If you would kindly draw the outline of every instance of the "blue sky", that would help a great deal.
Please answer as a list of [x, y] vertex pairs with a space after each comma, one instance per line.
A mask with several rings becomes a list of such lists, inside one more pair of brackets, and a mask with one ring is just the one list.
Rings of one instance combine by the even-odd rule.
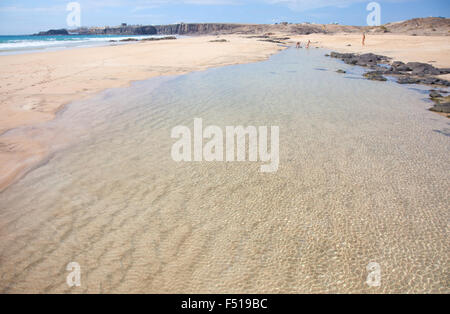
[[[245, 23], [272, 23], [284, 21], [295, 23], [305, 22], [326, 23], [337, 22], [341, 24], [356, 25], [365, 25], [368, 12], [365, 7], [372, 1], [366, 0], [133, 0], [78, 0], [81, 6], [81, 20], [82, 26], [92, 26], [117, 25], [123, 22], [130, 24], [167, 24], [181, 22], [222, 22]], [[0, 0], [0, 34], [30, 34], [38, 31], [59, 28], [67, 28], [66, 20], [68, 13], [66, 9], [67, 4], [75, 0]], [[440, 16], [449, 17], [450, 9], [450, 0], [378, 0], [381, 7], [381, 22], [385, 23], [419, 17]]]

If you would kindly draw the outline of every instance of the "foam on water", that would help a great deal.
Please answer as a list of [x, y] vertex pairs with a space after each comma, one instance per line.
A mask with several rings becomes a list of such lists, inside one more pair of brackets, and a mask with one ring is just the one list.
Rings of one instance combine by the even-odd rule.
[[[230, 293], [327, 292], [449, 292], [448, 277], [449, 148], [449, 120], [426, 110], [430, 105], [419, 92], [391, 82], [373, 82], [360, 78], [361, 70], [324, 57], [324, 50], [289, 49], [264, 62], [226, 67], [174, 77], [139, 82], [126, 89], [110, 90], [91, 100], [72, 104], [52, 122], [38, 127], [14, 130], [48, 138], [55, 145], [52, 159], [0, 194], [0, 292], [226, 292]], [[218, 162], [176, 163], [171, 159], [171, 128], [180, 124], [192, 127], [195, 117], [203, 119], [205, 125], [276, 125], [280, 127], [280, 169], [271, 175], [259, 172], [259, 163], [222, 163]], [[66, 264], [76, 262], [81, 265], [82, 287], [70, 289], [66, 284]], [[381, 287], [370, 287], [365, 283], [369, 261], [381, 265]], [[345, 75], [334, 73], [339, 67], [348, 71]]]

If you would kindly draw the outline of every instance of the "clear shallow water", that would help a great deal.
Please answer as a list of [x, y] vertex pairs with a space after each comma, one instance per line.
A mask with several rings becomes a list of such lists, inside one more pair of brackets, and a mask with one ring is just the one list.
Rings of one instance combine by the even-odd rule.
[[[14, 130], [54, 142], [54, 154], [46, 163], [0, 194], [0, 292], [256, 292], [448, 292], [449, 120], [426, 110], [430, 106], [419, 92], [391, 82], [376, 82], [360, 79], [362, 71], [323, 57], [324, 51], [289, 49], [264, 62], [226, 67], [175, 77], [163, 78], [137, 83], [126, 89], [109, 90], [93, 99], [71, 105], [52, 122], [39, 127]], [[172, 161], [170, 130], [181, 123], [192, 128], [194, 117], [203, 118], [204, 125], [278, 125], [280, 129], [280, 169], [272, 175], [259, 172], [260, 163], [176, 163]], [[66, 264], [77, 261], [81, 266], [82, 287], [69, 289], [66, 284]], [[365, 284], [368, 262], [378, 262], [381, 267], [381, 287], [372, 289]], [[339, 67], [348, 70], [346, 75], [334, 73]]]
[[47, 50], [52, 49], [50, 50], [69, 48], [104, 45], [113, 44], [109, 41], [114, 40], [118, 41], [129, 38], [139, 39], [155, 37], [164, 37], [157, 35], [134, 36], [114, 35], [78, 35], [56, 36], [40, 36], [22, 35], [20, 36], [0, 36], [0, 55], [14, 54]]

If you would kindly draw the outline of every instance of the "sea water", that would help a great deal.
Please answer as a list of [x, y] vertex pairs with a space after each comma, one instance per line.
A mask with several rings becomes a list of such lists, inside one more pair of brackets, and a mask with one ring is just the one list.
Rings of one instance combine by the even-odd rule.
[[[400, 85], [394, 82], [374, 82], [361, 78], [362, 70], [325, 57], [322, 49], [288, 49], [263, 62], [223, 67], [179, 76], [158, 78], [136, 83], [130, 87], [105, 91], [92, 99], [71, 104], [51, 123], [13, 130], [47, 140], [53, 151], [46, 162], [0, 194], [0, 292], [86, 292], [206, 293], [401, 292], [448, 292], [448, 251], [450, 130], [449, 119], [426, 110], [431, 106], [422, 87]], [[260, 173], [258, 162], [175, 162], [171, 157], [171, 148], [175, 140], [170, 137], [172, 128], [179, 125], [193, 126], [194, 118], [202, 118], [205, 125], [279, 126], [279, 170], [273, 173]], [[80, 265], [80, 287], [68, 287], [66, 265], [74, 262]], [[371, 285], [374, 270], [378, 283]], [[347, 74], [337, 74], [336, 69], [345, 69]]]
[[86, 47], [119, 44], [121, 40], [128, 39], [133, 39], [140, 40], [146, 38], [153, 38], [164, 37], [159, 35], [77, 35], [44, 36], [23, 35], [19, 35], [15, 36], [0, 36], [0, 55], [20, 54], [21, 53], [55, 50], [80, 47]]

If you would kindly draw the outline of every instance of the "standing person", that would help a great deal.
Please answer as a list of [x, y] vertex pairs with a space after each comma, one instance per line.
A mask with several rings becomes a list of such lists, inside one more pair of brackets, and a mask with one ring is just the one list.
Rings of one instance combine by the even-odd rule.
[[299, 42], [296, 43], [296, 48], [301, 48], [301, 43]]
[[311, 42], [309, 39], [307, 44], [306, 47], [307, 48], [309, 48]]
[[362, 46], [365, 46], [365, 41], [366, 37], [365, 32], [363, 32], [362, 37]]

